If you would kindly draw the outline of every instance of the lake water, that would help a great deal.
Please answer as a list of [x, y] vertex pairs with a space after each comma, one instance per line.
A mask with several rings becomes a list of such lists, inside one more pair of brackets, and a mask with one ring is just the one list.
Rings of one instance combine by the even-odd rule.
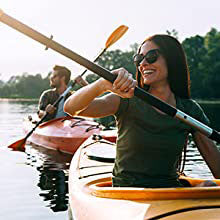
[[[65, 219], [69, 219], [68, 204], [68, 187], [67, 183], [68, 177], [68, 170], [71, 159], [70, 155], [63, 154], [50, 150], [46, 150], [42, 148], [26, 145], [26, 153], [10, 151], [6, 146], [20, 139], [24, 138], [22, 127], [22, 122], [23, 118], [36, 111], [37, 107], [37, 102], [17, 101], [0, 101], [0, 171], [1, 175], [0, 190], [1, 194], [0, 201], [0, 219], [9, 220], [21, 219], [24, 220], [36, 220], [43, 219], [48, 220]], [[192, 142], [188, 148], [186, 165], [185, 169], [185, 173], [193, 177], [213, 178], [213, 177]], [[220, 104], [212, 104], [202, 104], [212, 122], [212, 125], [215, 129], [220, 130], [220, 117], [217, 116], [220, 109]]]
[[26, 153], [10, 151], [7, 147], [10, 144], [20, 139], [24, 138], [22, 127], [22, 119], [31, 113], [36, 112], [37, 104], [32, 102], [14, 102], [0, 101], [0, 171], [1, 175], [0, 190], [1, 194], [0, 201], [0, 219], [9, 220], [28, 220], [32, 219], [35, 220], [44, 219], [48, 220], [63, 219], [68, 219], [68, 190], [67, 188], [68, 170], [71, 159], [71, 155], [62, 154], [55, 151], [46, 151], [41, 148], [34, 148], [26, 144]]

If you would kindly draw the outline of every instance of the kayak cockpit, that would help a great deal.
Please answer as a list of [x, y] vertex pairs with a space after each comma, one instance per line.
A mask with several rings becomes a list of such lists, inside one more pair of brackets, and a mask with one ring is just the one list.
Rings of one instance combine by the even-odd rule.
[[[98, 197], [115, 199], [138, 200], [153, 200], [188, 199], [199, 199], [216, 198], [220, 198], [220, 180], [214, 180], [219, 186], [203, 187], [190, 187], [168, 188], [148, 188], [126, 187], [112, 187], [111, 178], [101, 178], [96, 180], [89, 183], [88, 184], [91, 194]], [[199, 182], [206, 181], [206, 180], [190, 178], [185, 177], [183, 178], [190, 181], [193, 185]]]

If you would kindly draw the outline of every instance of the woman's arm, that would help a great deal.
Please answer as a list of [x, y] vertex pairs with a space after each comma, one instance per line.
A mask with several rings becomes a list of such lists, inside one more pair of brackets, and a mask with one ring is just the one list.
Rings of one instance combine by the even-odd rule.
[[194, 140], [197, 146], [199, 151], [206, 162], [214, 177], [216, 178], [220, 178], [220, 152], [217, 147], [212, 140], [207, 137], [201, 133], [197, 131], [193, 135]]
[[[64, 105], [64, 111], [73, 116], [78, 115], [90, 117], [102, 117], [114, 114], [117, 110], [119, 106], [120, 102], [120, 96], [125, 98], [129, 98], [133, 96], [134, 90], [135, 85], [136, 87], [136, 81], [132, 79], [132, 76], [125, 69], [121, 68], [112, 72], [117, 75], [117, 77], [113, 84], [104, 79], [100, 79], [93, 83], [80, 89], [77, 91], [67, 99]], [[111, 94], [98, 98], [97, 97], [109, 91], [116, 94]]]

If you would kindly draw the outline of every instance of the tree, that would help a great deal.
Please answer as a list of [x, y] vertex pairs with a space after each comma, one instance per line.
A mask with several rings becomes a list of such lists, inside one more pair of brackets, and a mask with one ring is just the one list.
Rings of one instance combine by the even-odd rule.
[[208, 93], [209, 97], [211, 97], [220, 98], [220, 92], [219, 88], [220, 82], [220, 32], [219, 32], [214, 28], [213, 28], [206, 34], [205, 39], [205, 46], [207, 50], [207, 54], [204, 58], [204, 65], [201, 65], [204, 70], [204, 72], [206, 75], [205, 82], [208, 87], [210, 92]]
[[196, 36], [185, 39], [182, 43], [184, 49], [186, 53], [191, 77], [191, 89], [192, 97], [200, 98], [205, 94], [203, 94], [205, 90], [203, 81], [205, 80], [204, 77], [204, 71], [202, 67], [201, 66], [204, 62], [204, 57], [207, 53], [207, 49], [205, 48], [204, 41], [204, 37], [202, 37], [198, 35], [196, 35]]
[[203, 37], [198, 35], [185, 39], [182, 43], [186, 53], [191, 75], [192, 89], [191, 88], [192, 93], [192, 97], [197, 98], [203, 99], [212, 98], [220, 98], [220, 91], [218, 88], [220, 84], [220, 32], [213, 28]]
[[15, 98], [39, 98], [40, 95], [44, 90], [49, 88], [49, 79], [47, 75], [47, 77], [43, 79], [41, 75], [42, 74], [30, 75], [28, 73], [24, 73], [20, 76], [12, 76], [4, 85], [0, 87], [0, 97]]

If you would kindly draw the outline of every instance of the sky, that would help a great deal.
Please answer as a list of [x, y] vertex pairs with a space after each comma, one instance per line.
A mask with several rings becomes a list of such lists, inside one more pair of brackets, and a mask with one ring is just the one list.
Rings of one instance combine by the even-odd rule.
[[[204, 36], [213, 27], [220, 31], [220, 4], [219, 0], [202, 1], [200, 0], [186, 0], [182, 1], [178, 0], [137, 0], [133, 1], [127, 0], [112, 0], [108, 1], [104, 0], [39, 0], [0, 0], [0, 8], [7, 14], [48, 37], [53, 35], [53, 39], [57, 42], [92, 61], [96, 56], [104, 47], [109, 36], [115, 29], [121, 25], [127, 25], [129, 28], [125, 35], [107, 50], [119, 49], [123, 51], [129, 50], [131, 45], [135, 43], [139, 44], [147, 37], [154, 34], [165, 33], [174, 29], [178, 31], [179, 40], [182, 41], [186, 38], [197, 35]], [[0, 63], [0, 80], [6, 81], [13, 75], [20, 75], [24, 73], [35, 74], [40, 73], [45, 77], [52, 69], [53, 65], [60, 65], [65, 66], [72, 71], [72, 78], [74, 78], [82, 72], [83, 68], [71, 60], [52, 50], [45, 50], [45, 46], [31, 39], [8, 26], [0, 22], [0, 50], [1, 54]]]

